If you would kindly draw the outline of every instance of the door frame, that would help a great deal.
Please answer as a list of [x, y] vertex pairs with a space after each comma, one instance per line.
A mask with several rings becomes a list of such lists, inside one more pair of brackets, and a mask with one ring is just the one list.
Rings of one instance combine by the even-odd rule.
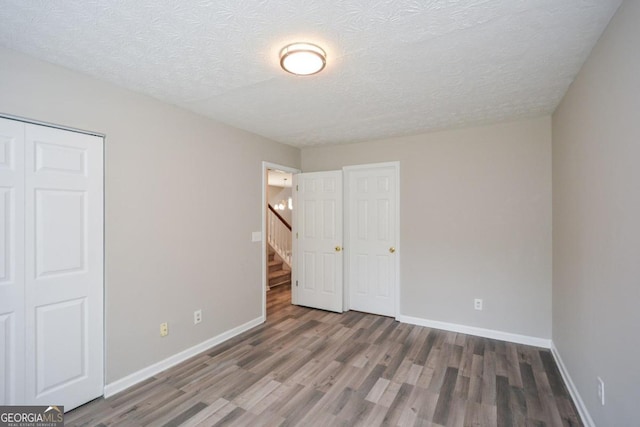
[[348, 176], [350, 171], [356, 171], [365, 169], [386, 168], [393, 168], [395, 173], [396, 188], [395, 201], [395, 214], [396, 220], [395, 228], [396, 242], [395, 270], [394, 309], [395, 313], [394, 316], [397, 321], [400, 314], [400, 258], [401, 254], [400, 233], [400, 192], [401, 188], [400, 181], [400, 161], [387, 162], [344, 166], [343, 169], [343, 223], [344, 245], [345, 256], [343, 268], [343, 310], [346, 311], [350, 310], [350, 289], [349, 276], [348, 272], [350, 267], [349, 263], [351, 243], [349, 240], [350, 232], [348, 219], [350, 214], [349, 209], [349, 197], [350, 193]]
[[[266, 321], [266, 302], [267, 280], [267, 217], [266, 212], [267, 200], [268, 170], [278, 170], [294, 174], [301, 173], [301, 170], [293, 167], [278, 164], [265, 161], [263, 161], [261, 166], [262, 180], [262, 187], [261, 192], [262, 196], [261, 213], [261, 220], [262, 228], [261, 232], [262, 236], [261, 241], [262, 284], [261, 289], [262, 297], [262, 318], [263, 322]], [[292, 279], [293, 279], [295, 272], [294, 264], [292, 261]], [[292, 188], [292, 197], [293, 195], [293, 186]], [[292, 242], [292, 248], [293, 246], [294, 242]]]

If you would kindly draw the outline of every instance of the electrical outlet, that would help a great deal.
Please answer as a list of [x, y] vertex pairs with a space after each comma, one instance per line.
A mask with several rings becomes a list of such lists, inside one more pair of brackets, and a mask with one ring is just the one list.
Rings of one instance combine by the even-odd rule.
[[474, 306], [475, 310], [483, 310], [483, 300], [481, 299], [475, 299], [474, 302]]
[[597, 391], [598, 397], [602, 406], [606, 405], [605, 404], [605, 393], [604, 384], [603, 380], [599, 377], [597, 377]]
[[163, 337], [167, 336], [168, 334], [168, 323], [166, 322], [160, 324], [160, 336]]
[[201, 323], [202, 319], [202, 310], [200, 309], [195, 311], [194, 312], [193, 314], [194, 318], [193, 320], [195, 325]]

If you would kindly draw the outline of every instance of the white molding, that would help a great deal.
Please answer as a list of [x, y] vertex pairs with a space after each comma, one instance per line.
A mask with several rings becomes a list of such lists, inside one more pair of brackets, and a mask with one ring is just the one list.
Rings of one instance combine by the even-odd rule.
[[536, 337], [494, 330], [445, 322], [438, 321], [403, 315], [399, 315], [395, 319], [401, 322], [438, 329], [455, 332], [516, 343], [551, 349], [551, 340], [543, 338]]
[[400, 161], [388, 161], [390, 162], [371, 163], [365, 164], [351, 165], [343, 166], [343, 170], [358, 170], [365, 169], [382, 168], [395, 167], [399, 167]]
[[104, 388], [104, 397], [107, 398], [125, 390], [130, 387], [176, 365], [188, 359], [238, 335], [264, 322], [265, 318], [261, 316], [232, 329], [218, 335], [203, 342], [149, 366], [120, 379], [108, 384]]
[[396, 207], [395, 211], [396, 219], [396, 228], [395, 232], [396, 236], [396, 259], [395, 278], [396, 282], [395, 293], [395, 314], [400, 315], [401, 285], [401, 259], [402, 255], [401, 234], [401, 202], [400, 198], [401, 190], [401, 176], [400, 167], [401, 169], [400, 161], [394, 161], [389, 163], [394, 166], [395, 174], [396, 186], [395, 203]]
[[13, 115], [0, 112], [0, 118], [4, 118], [15, 121], [47, 127], [83, 134], [95, 136], [105, 138], [106, 134], [98, 132], [86, 130], [65, 126], [43, 121], [36, 120]]
[[575, 385], [572, 380], [566, 367], [555, 345], [552, 340], [551, 345], [551, 352], [559, 368], [561, 375], [576, 406], [581, 419], [584, 425], [588, 427], [594, 427], [596, 426], [587, 409]]

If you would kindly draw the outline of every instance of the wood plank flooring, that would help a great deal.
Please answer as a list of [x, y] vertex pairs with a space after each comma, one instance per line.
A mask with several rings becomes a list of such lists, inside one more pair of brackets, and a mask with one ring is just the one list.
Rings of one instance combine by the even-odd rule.
[[549, 350], [399, 323], [390, 318], [356, 312], [337, 314], [290, 305], [290, 287], [281, 285], [268, 292], [268, 319], [266, 323], [108, 399], [98, 399], [66, 414], [66, 425], [79, 426], [377, 426], [580, 426], [581, 422]]

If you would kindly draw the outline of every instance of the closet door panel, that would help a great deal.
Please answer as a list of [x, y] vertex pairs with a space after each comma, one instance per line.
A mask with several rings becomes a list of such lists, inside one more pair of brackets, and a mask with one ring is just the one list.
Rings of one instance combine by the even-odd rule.
[[65, 404], [65, 411], [101, 395], [103, 391], [103, 179], [102, 138], [27, 124], [25, 141], [26, 199], [26, 290], [27, 362], [26, 393], [30, 404]]
[[25, 347], [24, 300], [25, 296], [24, 277], [24, 193], [25, 189], [23, 163], [24, 165], [24, 123], [0, 118], [0, 405], [20, 404], [24, 399], [24, 371]]

